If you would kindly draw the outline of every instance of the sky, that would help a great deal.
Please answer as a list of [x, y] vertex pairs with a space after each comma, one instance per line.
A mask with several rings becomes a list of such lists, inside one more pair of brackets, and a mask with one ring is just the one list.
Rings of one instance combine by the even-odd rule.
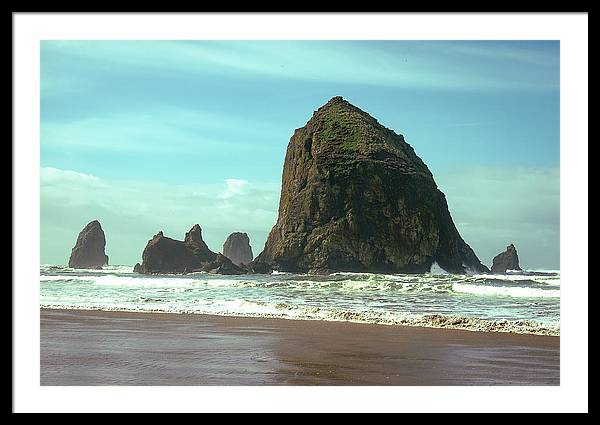
[[219, 253], [227, 236], [236, 230], [248, 233], [255, 256], [259, 254], [276, 219], [285, 149], [295, 129], [303, 126], [316, 109], [338, 94], [405, 138], [431, 170], [439, 188], [446, 194], [451, 214], [461, 235], [488, 267], [493, 257], [514, 242], [524, 269], [559, 269], [560, 245], [559, 41], [66, 41], [41, 41], [41, 124], [40, 129], [41, 263], [66, 264], [80, 230], [91, 220], [98, 219], [105, 230], [110, 264], [132, 265], [139, 261], [147, 241], [161, 229], [168, 236], [179, 240], [196, 222], [202, 226], [204, 239], [212, 250]]

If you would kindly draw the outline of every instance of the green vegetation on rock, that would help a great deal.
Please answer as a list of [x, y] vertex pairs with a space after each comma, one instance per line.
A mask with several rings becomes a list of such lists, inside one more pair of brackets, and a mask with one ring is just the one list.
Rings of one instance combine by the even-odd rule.
[[383, 126], [368, 114], [339, 97], [335, 97], [315, 112], [307, 124], [295, 132], [289, 143], [285, 160], [278, 220], [269, 235], [264, 250], [257, 259], [279, 270], [300, 272], [356, 271], [375, 272], [428, 272], [434, 262], [450, 272], [464, 272], [468, 268], [478, 271], [487, 270], [460, 236], [450, 216], [444, 195], [438, 188], [430, 171], [402, 136]]

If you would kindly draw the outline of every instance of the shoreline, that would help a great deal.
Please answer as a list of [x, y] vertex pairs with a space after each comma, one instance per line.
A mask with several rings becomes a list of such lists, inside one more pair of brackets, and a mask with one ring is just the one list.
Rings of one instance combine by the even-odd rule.
[[[368, 325], [392, 327], [401, 327], [444, 330], [483, 333], [536, 336], [540, 336], [560, 338], [560, 334], [521, 332], [516, 332], [504, 330], [496, 330], [492, 331], [483, 329], [445, 326], [424, 326], [419, 324], [415, 324], [375, 322], [367, 322], [347, 320], [328, 320], [313, 318], [298, 319], [285, 317], [261, 316], [257, 316], [238, 314], [212, 314], [206, 313], [161, 311], [157, 310], [153, 311], [118, 309], [86, 308], [71, 308], [40, 306], [40, 311], [48, 310], [51, 311], [70, 311], [93, 312], [120, 313], [145, 314], [168, 315], [178, 315], [183, 317], [194, 316], [213, 318], [252, 319], [281, 320], [297, 322], [303, 322], [344, 323], [362, 325]], [[488, 319], [477, 319], [484, 321]], [[440, 315], [439, 317], [445, 317]]]
[[554, 336], [381, 324], [171, 313], [56, 309], [40, 308], [40, 380], [42, 385], [559, 385], [560, 337]]

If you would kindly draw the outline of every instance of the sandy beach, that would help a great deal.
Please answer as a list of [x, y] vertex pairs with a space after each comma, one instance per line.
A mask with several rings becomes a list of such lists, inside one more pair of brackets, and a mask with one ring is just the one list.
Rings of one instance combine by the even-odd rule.
[[40, 374], [41, 385], [559, 385], [559, 337], [545, 336], [352, 323], [195, 315], [41, 309]]

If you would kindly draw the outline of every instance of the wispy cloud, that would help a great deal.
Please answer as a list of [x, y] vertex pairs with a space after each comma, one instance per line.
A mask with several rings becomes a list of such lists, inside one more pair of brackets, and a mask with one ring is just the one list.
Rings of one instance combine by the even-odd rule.
[[486, 126], [495, 125], [499, 123], [498, 121], [475, 121], [471, 122], [463, 122], [450, 124], [450, 126], [455, 127], [481, 127]]
[[268, 149], [267, 146], [245, 144], [249, 137], [255, 138], [265, 134], [274, 135], [287, 134], [290, 130], [268, 121], [251, 121], [243, 117], [205, 111], [164, 106], [118, 114], [108, 112], [79, 119], [65, 120], [51, 120], [41, 121], [41, 142], [46, 148], [59, 147], [63, 149], [90, 149], [104, 151], [124, 152], [177, 153], [183, 154], [201, 150], [205, 153], [211, 150], [253, 150]]
[[511, 243], [515, 243], [523, 266], [527, 267], [552, 268], [559, 268], [560, 246], [560, 174], [558, 168], [489, 167], [471, 167], [441, 171], [434, 174], [439, 187], [445, 193], [451, 214], [463, 237], [475, 250], [482, 261], [489, 265], [493, 257]]
[[[231, 73], [249, 76], [287, 79], [329, 83], [346, 83], [378, 86], [462, 90], [556, 89], [558, 81], [548, 80], [538, 73], [537, 78], [516, 74], [507, 79], [505, 70], [515, 61], [522, 67], [536, 68], [552, 61], [552, 56], [532, 49], [499, 47], [487, 48], [481, 43], [429, 43], [405, 41], [384, 44], [384, 48], [372, 42], [309, 41], [121, 41], [45, 41], [41, 49], [49, 55], [62, 55], [73, 60], [81, 60], [107, 71], [134, 74], [156, 70], [169, 71], [175, 74], [188, 73], [199, 75]], [[481, 55], [504, 60], [503, 68], [488, 68], [479, 66], [478, 60]]]
[[508, 43], [504, 42], [490, 41], [475, 41], [470, 43], [454, 42], [448, 42], [448, 52], [465, 57], [493, 59], [499, 62], [521, 63], [543, 67], [557, 67], [560, 58], [547, 48], [556, 48], [558, 51], [558, 41], [549, 41], [537, 42], [538, 46], [543, 45], [544, 49], [532, 48], [531, 43], [527, 42], [512, 41]]
[[[108, 253], [115, 262], [132, 264], [137, 262], [148, 239], [160, 229], [173, 238], [180, 238], [196, 222], [204, 229], [204, 236], [211, 249], [219, 251], [227, 235], [234, 231], [248, 232], [256, 255], [262, 250], [268, 233], [276, 221], [280, 186], [277, 182], [254, 182], [250, 179], [232, 178], [216, 184], [175, 185], [146, 181], [110, 181], [80, 172], [50, 168], [41, 168], [42, 262], [61, 263], [66, 261], [77, 234], [86, 223], [95, 218], [101, 221], [107, 233]], [[484, 263], [489, 265], [492, 258], [510, 243], [515, 243], [524, 267], [558, 268], [560, 243], [559, 172], [557, 168], [508, 168], [470, 167], [436, 172], [435, 179], [446, 196], [451, 214], [462, 235]]]
[[230, 179], [217, 184], [173, 185], [148, 181], [113, 181], [74, 171], [46, 167], [41, 169], [41, 254], [43, 262], [60, 264], [66, 261], [78, 233], [85, 224], [93, 219], [100, 219], [107, 236], [107, 253], [114, 262], [131, 265], [140, 260], [141, 253], [148, 239], [159, 230], [176, 239], [181, 239], [186, 231], [196, 222], [202, 226], [204, 239], [212, 250], [219, 252], [225, 239], [231, 232], [240, 231], [249, 233], [254, 251], [258, 254], [262, 250], [267, 234], [276, 220], [279, 185], [273, 182], [254, 182], [242, 179]]
[[[559, 45], [555, 42], [388, 41], [43, 41], [41, 45], [41, 155], [42, 169], [42, 218], [43, 254], [65, 257], [86, 219], [102, 218], [110, 230], [114, 260], [126, 262], [136, 261], [148, 237], [160, 229], [178, 238], [196, 221], [203, 225], [210, 246], [216, 251], [229, 231], [249, 231], [257, 253], [275, 220], [284, 149], [295, 128], [303, 125], [316, 107], [338, 93], [404, 135], [431, 167], [454, 167], [457, 172], [439, 171], [435, 173], [463, 235], [486, 263], [506, 244], [514, 240], [528, 264], [553, 267], [542, 261], [558, 262], [558, 247]], [[506, 164], [506, 168], [474, 168], [473, 164]], [[517, 166], [545, 165], [556, 168], [521, 168]]]

